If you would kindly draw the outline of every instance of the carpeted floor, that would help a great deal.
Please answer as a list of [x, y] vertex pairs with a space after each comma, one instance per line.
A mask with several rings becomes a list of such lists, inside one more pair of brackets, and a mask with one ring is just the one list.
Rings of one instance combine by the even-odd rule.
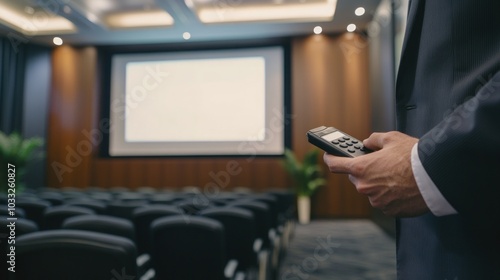
[[311, 280], [335, 279], [344, 280], [392, 280], [396, 278], [395, 240], [383, 231], [370, 220], [316, 220], [307, 225], [296, 225], [295, 232], [282, 263], [278, 280], [300, 280], [304, 279]]

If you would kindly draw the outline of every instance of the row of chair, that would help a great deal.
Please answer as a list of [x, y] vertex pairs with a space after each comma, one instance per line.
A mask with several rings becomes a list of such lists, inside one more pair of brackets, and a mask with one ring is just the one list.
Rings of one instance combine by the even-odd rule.
[[[226, 193], [206, 203], [196, 203], [196, 195], [183, 193], [179, 194], [169, 194], [169, 203], [151, 203], [152, 199], [130, 199], [135, 196], [129, 192], [113, 193], [114, 199], [106, 202], [77, 196], [73, 193], [57, 206], [49, 206], [52, 202], [42, 199], [49, 194], [54, 198], [58, 196], [44, 191], [41, 201], [46, 208], [37, 224], [46, 232], [57, 229], [73, 231], [85, 230], [122, 237], [132, 241], [137, 251], [137, 272], [142, 275], [150, 268], [154, 268], [157, 279], [212, 279], [210, 278], [196, 278], [195, 273], [201, 271], [206, 275], [206, 260], [189, 269], [180, 262], [168, 259], [181, 253], [183, 247], [187, 253], [184, 263], [194, 264], [195, 257], [204, 246], [195, 242], [193, 238], [204, 240], [203, 227], [198, 224], [221, 228], [221, 235], [208, 243], [215, 245], [220, 238], [223, 245], [218, 249], [224, 257], [222, 263], [226, 263], [229, 259], [237, 261], [239, 274], [256, 274], [259, 279], [272, 278], [281, 254], [283, 253], [291, 233], [290, 228], [290, 195], [285, 192], [254, 194], [245, 195]], [[37, 200], [28, 196], [21, 201], [26, 217], [33, 218], [34, 209], [25, 206]], [[171, 217], [171, 224], [164, 230], [153, 230], [157, 222]], [[188, 272], [192, 274], [182, 276], [187, 278], [171, 277]], [[161, 254], [165, 248], [170, 248], [167, 255]], [[187, 250], [192, 245], [199, 252]], [[175, 246], [181, 244], [183, 240], [191, 245]], [[182, 225], [196, 226], [193, 228], [183, 228]], [[214, 250], [207, 250], [211, 254], [218, 254]], [[23, 214], [23, 210], [17, 208], [19, 215]], [[150, 256], [152, 261], [142, 261]], [[208, 267], [219, 267], [221, 266], [212, 264]], [[175, 254], [173, 248], [177, 248], [179, 252]], [[281, 198], [282, 206], [277, 201]], [[223, 270], [217, 268], [218, 274]], [[185, 230], [194, 232], [189, 234]], [[175, 231], [172, 227], [180, 229]], [[129, 199], [117, 199], [125, 197]], [[169, 236], [169, 240], [164, 239]]]

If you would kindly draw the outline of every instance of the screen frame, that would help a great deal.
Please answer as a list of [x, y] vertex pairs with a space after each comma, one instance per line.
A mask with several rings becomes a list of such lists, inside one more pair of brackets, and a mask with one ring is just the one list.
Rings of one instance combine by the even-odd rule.
[[110, 137], [109, 130], [102, 130], [103, 138], [99, 146], [99, 157], [104, 158], [146, 158], [197, 157], [282, 157], [286, 149], [291, 147], [291, 122], [292, 116], [291, 111], [290, 74], [291, 76], [290, 61], [290, 48], [291, 42], [289, 38], [281, 38], [259, 41], [219, 42], [203, 42], [188, 44], [179, 44], [139, 46], [134, 45], [126, 46], [102, 46], [98, 48], [99, 77], [103, 80], [98, 82], [100, 86], [100, 116], [99, 127], [101, 127], [101, 123], [108, 123], [108, 128], [114, 124], [110, 124], [111, 114], [111, 97], [112, 57], [118, 54], [139, 54], [143, 53], [147, 54], [168, 53], [172, 54], [186, 52], [220, 51], [229, 50], [252, 49], [280, 47], [283, 52], [283, 82], [282, 86], [283, 92], [283, 112], [278, 113], [282, 118], [284, 127], [283, 136], [283, 151], [279, 152], [263, 154], [257, 153], [256, 148], [241, 149], [234, 153], [227, 153], [223, 154], [219, 153], [173, 154], [149, 154], [149, 153], [129, 155], [112, 155], [109, 150], [110, 144]]

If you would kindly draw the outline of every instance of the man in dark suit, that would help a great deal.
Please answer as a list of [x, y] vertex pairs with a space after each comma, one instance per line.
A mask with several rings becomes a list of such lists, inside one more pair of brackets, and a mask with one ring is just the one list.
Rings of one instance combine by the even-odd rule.
[[368, 196], [370, 203], [388, 215], [397, 217], [397, 241], [398, 279], [438, 279], [442, 280], [487, 279], [500, 279], [500, 0], [412, 0], [410, 4], [407, 27], [396, 88], [398, 132], [374, 133], [363, 144], [375, 152], [353, 159], [336, 157], [325, 153], [324, 160], [332, 172], [347, 173], [359, 192]]

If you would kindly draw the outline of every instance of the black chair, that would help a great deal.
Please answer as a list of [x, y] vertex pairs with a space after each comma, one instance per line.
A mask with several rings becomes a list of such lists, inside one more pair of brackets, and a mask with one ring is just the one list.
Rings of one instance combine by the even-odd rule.
[[179, 198], [174, 195], [175, 194], [167, 193], [159, 193], [150, 198], [150, 203], [153, 204], [173, 205], [176, 201], [177, 202], [184, 199], [183, 198]]
[[[39, 230], [39, 229], [38, 225], [34, 222], [30, 220], [23, 218], [19, 218], [19, 216], [15, 222], [15, 229], [16, 237], [29, 233], [34, 232]], [[11, 224], [12, 220], [8, 220], [9, 216], [2, 216], [4, 215], [0, 216], [0, 224], [1, 230], [0, 232], [4, 232], [7, 228], [7, 225]]]
[[267, 191], [267, 194], [274, 196], [277, 200], [277, 210], [278, 214], [277, 223], [277, 229], [280, 236], [281, 234], [281, 254], [284, 255], [292, 237], [295, 225], [295, 217], [296, 213], [295, 200], [295, 194], [289, 190], [283, 189], [272, 189]]
[[108, 203], [107, 206], [106, 211], [106, 215], [114, 216], [124, 218], [129, 220], [132, 221], [133, 217], [133, 211], [137, 208], [148, 204], [148, 201], [144, 200], [132, 201], [119, 201], [115, 200]]
[[271, 228], [269, 237], [271, 241], [271, 245], [272, 249], [271, 254], [271, 269], [273, 275], [277, 275], [279, 271], [280, 261], [283, 253], [284, 237], [282, 234], [283, 233], [280, 229], [279, 220], [279, 208], [278, 199], [274, 196], [270, 194], [266, 193], [257, 193], [259, 194], [254, 194], [248, 199], [265, 203], [269, 208], [271, 216], [271, 222], [272, 228]]
[[152, 241], [154, 244], [152, 254], [153, 264], [156, 274], [156, 280], [176, 279], [199, 280], [214, 280], [229, 279], [234, 276], [234, 266], [227, 266], [226, 268], [227, 259], [224, 238], [224, 226], [219, 222], [210, 218], [194, 216], [190, 217], [189, 222], [186, 222], [185, 217], [179, 215], [157, 219], [151, 224], [152, 234]]
[[234, 207], [221, 207], [219, 208], [210, 208], [199, 212], [198, 215], [214, 219], [220, 222], [224, 226], [225, 242], [227, 250], [228, 258], [237, 260], [239, 268], [245, 272], [251, 268], [257, 268], [257, 255], [253, 248], [255, 240], [257, 239], [256, 230], [256, 225], [253, 213], [247, 210]]
[[61, 226], [61, 229], [67, 229], [84, 230], [103, 233], [115, 235], [127, 238], [134, 242], [136, 241], [136, 236], [134, 226], [131, 221], [122, 218], [110, 216], [102, 215], [81, 215], [72, 217], [66, 219]]
[[81, 215], [91, 215], [96, 213], [92, 210], [87, 208], [76, 206], [67, 205], [58, 206], [52, 207], [46, 210], [44, 214], [44, 220], [42, 226], [43, 230], [53, 229], [57, 229], [61, 228], [62, 224], [63, 224], [64, 220], [70, 217]]
[[276, 275], [279, 265], [279, 260], [281, 248], [280, 243], [280, 239], [277, 235], [275, 230], [272, 226], [272, 216], [268, 205], [257, 200], [247, 199], [240, 200], [237, 200], [227, 205], [231, 207], [246, 209], [252, 212], [256, 220], [256, 228], [258, 239], [258, 241], [261, 241], [261, 245], [256, 247], [260, 247], [258, 258], [259, 260], [259, 279], [265, 279], [269, 278], [274, 279], [272, 275]]
[[78, 198], [83, 198], [87, 197], [87, 193], [82, 189], [74, 187], [63, 187], [62, 189], [61, 187], [60, 193], [64, 196], [65, 200], [68, 200]]
[[149, 197], [148, 196], [147, 194], [135, 192], [123, 192], [115, 195], [115, 200], [126, 202], [144, 201], [145, 200], [147, 201]]
[[174, 205], [182, 209], [186, 214], [193, 215], [204, 209], [209, 208], [214, 206], [206, 197], [196, 196], [190, 196], [192, 197], [185, 198], [185, 199], [178, 202], [175, 202]]
[[[82, 215], [69, 218], [65, 220], [61, 227], [63, 229], [83, 230], [108, 234], [119, 236], [129, 239], [137, 245], [136, 232], [133, 223], [126, 219], [117, 217], [102, 215]], [[136, 262], [139, 274], [143, 274], [151, 267], [150, 256], [138, 254]]]
[[0, 193], [0, 204], [7, 204], [8, 202], [8, 197], [6, 193]]
[[103, 193], [93, 192], [95, 193], [90, 193], [88, 194], [88, 198], [102, 202], [107, 204], [108, 203], [112, 201], [113, 201], [114, 197], [111, 193], [101, 192]]
[[108, 192], [114, 195], [118, 195], [125, 192], [129, 192], [130, 190], [128, 188], [120, 186], [115, 186], [110, 188], [109, 187]]
[[41, 199], [37, 199], [32, 198], [28, 199], [20, 199], [16, 200], [16, 207], [22, 208], [26, 214], [26, 218], [33, 221], [40, 227], [41, 227], [43, 223], [45, 210], [51, 207], [51, 203]]
[[136, 264], [137, 251], [134, 244], [131, 240], [121, 237], [107, 234], [77, 230], [49, 230], [26, 234], [16, 239], [16, 272], [14, 276], [16, 280], [44, 280], [48, 279], [55, 280], [82, 280], [139, 279]]
[[264, 203], [269, 207], [271, 218], [272, 228], [277, 228], [278, 224], [278, 218], [279, 214], [278, 207], [278, 203], [277, 199], [273, 195], [264, 193], [259, 193], [257, 194], [253, 194], [246, 197], [244, 198], [250, 200], [263, 202]]
[[231, 193], [223, 192], [225, 193], [220, 193], [209, 198], [211, 203], [215, 205], [216, 206], [224, 206], [240, 198], [241, 197], [239, 194]]
[[295, 194], [289, 190], [281, 189], [272, 189], [268, 191], [267, 190], [267, 194], [274, 196], [277, 200], [278, 222], [278, 224], [283, 225], [288, 221], [294, 218], [295, 214]]
[[[10, 216], [11, 211], [9, 211], [8, 204], [6, 204], [0, 203], [0, 216]], [[14, 217], [21, 218], [26, 218], [26, 213], [23, 209], [16, 206], [13, 212], [15, 214]]]
[[[9, 240], [11, 241], [16, 239], [9, 239], [9, 235], [10, 236], [15, 236], [16, 238], [29, 233], [36, 232], [39, 230], [38, 226], [32, 221], [22, 218], [18, 218], [13, 222], [15, 223], [14, 227], [11, 226], [13, 221], [8, 220], [9, 216], [0, 216], [0, 262], [2, 263], [1, 267], [0, 276], [1, 279], [9, 279], [8, 276], [10, 272], [8, 271], [6, 266], [10, 260], [10, 256], [6, 255], [11, 253], [9, 248], [16, 245], [14, 244], [9, 244]], [[14, 235], [11, 234], [14, 233]]]
[[141, 186], [136, 189], [136, 192], [148, 195], [148, 196], [152, 196], [156, 194], [157, 194], [157, 189], [153, 187], [147, 186]]
[[61, 193], [55, 192], [43, 192], [39, 194], [38, 195], [39, 198], [50, 202], [52, 206], [56, 206], [64, 204], [65, 198]]
[[245, 200], [241, 201], [236, 201], [232, 202], [227, 205], [229, 207], [235, 207], [245, 209], [250, 211], [253, 213], [256, 223], [256, 233], [258, 238], [261, 239], [263, 248], [269, 248], [271, 245], [269, 237], [269, 233], [272, 227], [271, 216], [270, 217], [269, 207], [264, 203], [258, 201]]
[[105, 214], [106, 212], [106, 205], [105, 203], [101, 201], [88, 198], [83, 198], [85, 199], [73, 199], [66, 202], [65, 205], [69, 205], [82, 207], [92, 209], [97, 214]]
[[159, 218], [176, 215], [182, 215], [185, 213], [178, 207], [166, 205], [146, 205], [135, 209], [133, 212], [133, 221], [137, 236], [137, 242], [136, 242], [139, 255], [140, 254], [146, 253], [150, 254], [151, 252], [150, 248], [151, 244], [150, 239], [151, 232], [150, 228], [153, 221]]

